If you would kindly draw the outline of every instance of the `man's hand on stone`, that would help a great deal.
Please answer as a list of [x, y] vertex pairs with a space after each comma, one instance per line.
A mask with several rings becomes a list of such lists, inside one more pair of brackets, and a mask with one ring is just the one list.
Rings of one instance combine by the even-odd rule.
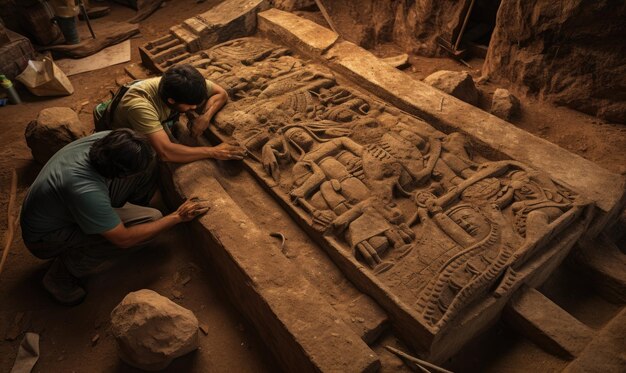
[[187, 222], [192, 220], [196, 217], [205, 213], [209, 210], [210, 207], [207, 201], [201, 200], [197, 198], [192, 198], [182, 203], [179, 207], [174, 214], [178, 216], [182, 222]]
[[242, 160], [247, 154], [246, 150], [241, 147], [237, 145], [227, 143], [223, 143], [219, 145], [212, 148], [212, 158], [216, 159], [225, 160]]

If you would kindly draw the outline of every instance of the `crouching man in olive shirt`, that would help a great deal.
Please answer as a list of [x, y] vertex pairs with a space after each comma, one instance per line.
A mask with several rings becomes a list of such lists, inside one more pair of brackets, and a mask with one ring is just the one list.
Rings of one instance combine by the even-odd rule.
[[87, 292], [78, 284], [77, 279], [86, 275], [105, 261], [121, 255], [125, 249], [142, 245], [160, 233], [182, 222], [187, 222], [208, 210], [202, 202], [185, 201], [175, 212], [164, 217], [157, 209], [146, 207], [156, 188], [156, 169], [155, 154], [147, 139], [128, 128], [97, 133], [70, 143], [54, 155], [45, 165], [32, 185], [23, 203], [20, 223], [25, 244], [32, 254], [41, 259], [53, 259], [53, 264], [43, 278], [44, 288], [59, 302], [68, 305], [79, 304], [84, 298]]

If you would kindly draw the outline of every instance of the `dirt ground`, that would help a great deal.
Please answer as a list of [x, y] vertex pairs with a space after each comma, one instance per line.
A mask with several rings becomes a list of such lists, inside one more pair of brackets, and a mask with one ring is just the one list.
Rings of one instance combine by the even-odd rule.
[[[0, 275], [0, 372], [9, 372], [16, 356], [21, 336], [12, 341], [14, 325], [21, 331], [34, 331], [40, 334], [41, 357], [33, 372], [114, 372], [136, 371], [117, 359], [114, 340], [109, 331], [109, 314], [128, 292], [146, 288], [152, 289], [194, 312], [200, 323], [207, 325], [208, 335], [200, 333], [200, 347], [198, 351], [176, 361], [169, 367], [168, 371], [217, 371], [250, 372], [273, 371], [274, 364], [257, 335], [229, 302], [201, 256], [188, 238], [186, 227], [181, 226], [161, 236], [153, 244], [88, 278], [86, 284], [88, 295], [84, 303], [76, 307], [68, 308], [55, 304], [41, 286], [41, 279], [49, 264], [30, 255], [21, 240], [21, 231], [17, 230], [4, 272]], [[34, 162], [24, 139], [24, 131], [28, 122], [36, 118], [38, 112], [45, 107], [64, 106], [76, 108], [87, 101], [80, 113], [80, 119], [91, 122], [91, 108], [116, 87], [116, 80], [127, 80], [123, 64], [99, 70], [70, 77], [76, 92], [71, 96], [58, 98], [38, 98], [20, 90], [24, 104], [0, 107], [0, 203], [2, 210], [0, 217], [1, 237], [4, 245], [7, 225], [6, 208], [13, 167], [17, 170], [19, 180], [17, 201], [20, 205], [27, 189], [41, 167]], [[179, 0], [167, 4], [140, 25], [141, 36], [132, 40], [132, 62], [139, 62], [138, 46], [163, 34], [167, 28], [215, 5], [217, 1], [198, 3], [194, 0]], [[135, 14], [134, 10], [111, 3], [112, 12], [109, 16], [93, 21], [97, 34], [99, 22], [129, 19]], [[188, 274], [192, 279], [184, 285], [180, 280]], [[100, 336], [95, 344], [91, 342], [94, 336]], [[88, 31], [84, 28], [81, 33], [87, 38]]]
[[[0, 371], [9, 371], [15, 358], [21, 337], [12, 338], [15, 325], [22, 331], [35, 331], [41, 335], [41, 357], [34, 371], [92, 372], [135, 371], [117, 359], [114, 341], [108, 330], [109, 311], [130, 291], [150, 288], [192, 310], [201, 323], [208, 325], [208, 335], [200, 334], [200, 350], [172, 363], [168, 371], [218, 371], [254, 372], [277, 371], [276, 366], [260, 339], [230, 303], [194, 243], [189, 241], [185, 226], [180, 226], [159, 238], [155, 243], [89, 278], [86, 285], [90, 295], [79, 307], [67, 308], [55, 304], [40, 286], [40, 279], [49, 264], [33, 257], [25, 248], [18, 228], [9, 253], [7, 265], [0, 278]], [[24, 139], [24, 129], [42, 108], [57, 106], [78, 108], [81, 120], [91, 121], [91, 108], [117, 87], [116, 82], [128, 80], [123, 64], [69, 77], [76, 90], [73, 95], [59, 98], [39, 98], [22, 91], [23, 104], [0, 107], [0, 206], [0, 235], [4, 244], [7, 221], [6, 211], [12, 168], [17, 170], [19, 180], [17, 200], [20, 204], [27, 189], [41, 167], [34, 162]], [[626, 127], [610, 123], [564, 108], [522, 97], [522, 116], [512, 122], [520, 127], [595, 162], [600, 166], [617, 173], [626, 174]], [[194, 15], [208, 10], [220, 1], [175, 0], [169, 2], [140, 25], [141, 36], [131, 40], [132, 63], [140, 63], [137, 47], [164, 34], [168, 28]], [[419, 80], [440, 69], [465, 70], [469, 68], [449, 59], [433, 59], [411, 56], [411, 66], [405, 71]], [[581, 319], [586, 318], [593, 324], [595, 306], [609, 310], [598, 317], [598, 327], [616, 311], [593, 298], [581, 313]], [[97, 33], [99, 22], [128, 19], [134, 15], [134, 11], [116, 4], [111, 4], [112, 14], [94, 22]], [[488, 82], [479, 86], [482, 92], [480, 107], [488, 110], [491, 95], [498, 85]], [[539, 356], [529, 342], [517, 340], [519, 363], [529, 356]], [[495, 360], [487, 369], [493, 371], [509, 371], [514, 362], [500, 363]], [[382, 46], [374, 52], [381, 56], [388, 56], [398, 52], [393, 46]], [[481, 59], [467, 61], [473, 66], [469, 72], [476, 78], [480, 76]], [[182, 285], [180, 277], [188, 273], [192, 280]], [[563, 365], [557, 362], [549, 365], [553, 369]], [[499, 346], [500, 350], [513, 349], [509, 346]], [[88, 33], [83, 24], [82, 34], [87, 37]]]

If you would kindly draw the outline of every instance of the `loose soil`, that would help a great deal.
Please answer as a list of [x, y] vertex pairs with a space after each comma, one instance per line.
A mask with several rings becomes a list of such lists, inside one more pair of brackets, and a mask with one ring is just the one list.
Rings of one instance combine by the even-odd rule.
[[[34, 371], [92, 372], [135, 371], [117, 359], [114, 341], [108, 330], [109, 313], [128, 292], [144, 288], [150, 288], [192, 310], [202, 324], [207, 325], [208, 335], [200, 333], [200, 350], [173, 362], [168, 371], [207, 371], [266, 372], [278, 370], [259, 337], [229, 302], [199, 248], [190, 239], [186, 227], [180, 226], [157, 239], [154, 244], [104, 269], [87, 280], [88, 297], [82, 305], [70, 309], [56, 305], [41, 288], [40, 280], [49, 264], [33, 257], [24, 246], [18, 227], [6, 267], [0, 278], [0, 371], [10, 371], [21, 339], [8, 340], [17, 317], [20, 331], [35, 331], [41, 335], [41, 357]], [[91, 122], [91, 109], [121, 83], [129, 80], [123, 64], [70, 77], [76, 91], [72, 96], [57, 98], [38, 98], [20, 89], [24, 104], [0, 107], [0, 207], [0, 232], [4, 244], [7, 223], [6, 208], [13, 167], [17, 170], [19, 180], [17, 202], [21, 201], [41, 167], [33, 161], [24, 139], [25, 127], [43, 107], [64, 106], [75, 108], [82, 120]], [[519, 127], [584, 157], [615, 173], [626, 174], [626, 127], [608, 123], [590, 116], [521, 96], [522, 116], [512, 122]], [[526, 370], [530, 361], [539, 360], [535, 367], [548, 371], [561, 370], [567, 363], [543, 352], [531, 343], [503, 327], [498, 327], [491, 332], [498, 341], [509, 341], [497, 347], [507, 357], [484, 356], [487, 361], [478, 359], [479, 353], [470, 358], [459, 357], [450, 363], [457, 371], [470, 370], [518, 372]], [[132, 63], [140, 63], [138, 46], [163, 35], [168, 28], [213, 7], [220, 1], [177, 0], [168, 3], [140, 25], [141, 36], [131, 40]], [[577, 308], [570, 299], [562, 300], [562, 306], [589, 325], [599, 328], [619, 310], [594, 295], [586, 295], [584, 286], [581, 294], [589, 300]], [[410, 56], [411, 66], [405, 71], [419, 80], [438, 70], [468, 70], [477, 80], [483, 60], [470, 60], [471, 69], [450, 59]], [[97, 31], [99, 22], [120, 21], [133, 17], [135, 12], [117, 4], [110, 4], [113, 10], [107, 17], [93, 21]], [[482, 93], [480, 107], [488, 110], [493, 91], [501, 86], [488, 82], [478, 85]], [[373, 52], [382, 57], [403, 53], [392, 45], [381, 45]], [[553, 281], [562, 283], [576, 276], [568, 273]], [[83, 23], [82, 36], [89, 37]], [[311, 18], [321, 19], [318, 13]], [[91, 342], [97, 334], [99, 340]]]

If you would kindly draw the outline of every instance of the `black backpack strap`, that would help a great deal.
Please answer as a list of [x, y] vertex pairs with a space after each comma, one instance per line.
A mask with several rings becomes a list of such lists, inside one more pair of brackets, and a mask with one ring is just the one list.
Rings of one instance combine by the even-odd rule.
[[142, 80], [135, 80], [122, 86], [117, 91], [113, 96], [110, 103], [107, 106], [100, 120], [95, 123], [96, 131], [98, 132], [112, 129], [113, 116], [117, 107], [119, 103], [131, 86], [141, 81]]

